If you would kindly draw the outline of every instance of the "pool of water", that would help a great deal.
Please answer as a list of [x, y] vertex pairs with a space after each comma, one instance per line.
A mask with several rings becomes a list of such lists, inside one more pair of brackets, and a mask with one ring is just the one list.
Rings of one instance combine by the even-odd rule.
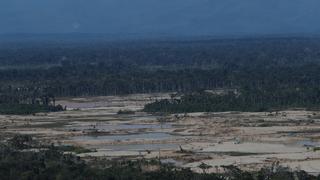
[[298, 141], [297, 144], [305, 147], [320, 147], [320, 142], [319, 141], [305, 140], [301, 140], [303, 141]]
[[101, 141], [106, 140], [119, 141], [128, 140], [147, 139], [162, 140], [174, 138], [176, 136], [171, 135], [167, 133], [157, 132], [153, 132], [155, 133], [145, 133], [137, 134], [119, 135], [113, 135], [95, 136], [88, 136], [90, 135], [82, 136], [78, 136], [71, 138], [74, 140], [103, 140]]
[[124, 130], [131, 130], [138, 129], [136, 130], [143, 129], [167, 129], [172, 127], [172, 125], [170, 124], [115, 124], [117, 125], [109, 124], [96, 123], [93, 123], [89, 124], [73, 124], [64, 126], [68, 129], [77, 130], [84, 131], [82, 130], [95, 129], [101, 131], [105, 131]]
[[175, 159], [170, 158], [168, 159], [161, 159], [161, 163], [166, 164], [171, 164], [177, 166], [182, 166], [183, 164], [183, 162], [175, 160]]

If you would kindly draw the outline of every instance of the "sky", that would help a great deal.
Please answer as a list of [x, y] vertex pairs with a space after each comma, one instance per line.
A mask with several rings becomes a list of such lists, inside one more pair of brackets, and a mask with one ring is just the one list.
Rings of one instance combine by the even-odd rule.
[[117, 34], [141, 34], [196, 35], [226, 35], [249, 34], [275, 34], [298, 33], [320, 33], [320, 0], [0, 0], [0, 33], [94, 33]]

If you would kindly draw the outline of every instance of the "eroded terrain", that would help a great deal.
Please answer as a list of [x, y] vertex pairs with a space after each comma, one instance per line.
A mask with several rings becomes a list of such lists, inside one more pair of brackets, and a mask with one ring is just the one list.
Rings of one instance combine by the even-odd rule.
[[[72, 145], [84, 147], [95, 152], [77, 154], [85, 158], [91, 157], [116, 159], [121, 158], [133, 159], [142, 158], [159, 158], [162, 162], [175, 164], [177, 166], [192, 168], [194, 171], [203, 172], [199, 167], [202, 163], [209, 165], [208, 172], [218, 172], [223, 170], [220, 166], [235, 165], [245, 170], [253, 170], [278, 162], [284, 166], [288, 166], [294, 169], [300, 169], [312, 173], [320, 172], [320, 112], [297, 109], [278, 112], [254, 112], [195, 113], [170, 115], [164, 114], [151, 115], [140, 111], [145, 104], [160, 98], [169, 98], [170, 94], [137, 94], [139, 95], [80, 98], [73, 98], [60, 99], [57, 103], [67, 106], [68, 110], [63, 112], [22, 116], [0, 115], [1, 140], [5, 140], [15, 134], [31, 134], [37, 139], [44, 142], [53, 142], [60, 145]], [[137, 112], [133, 114], [116, 114], [120, 110], [130, 110]]]

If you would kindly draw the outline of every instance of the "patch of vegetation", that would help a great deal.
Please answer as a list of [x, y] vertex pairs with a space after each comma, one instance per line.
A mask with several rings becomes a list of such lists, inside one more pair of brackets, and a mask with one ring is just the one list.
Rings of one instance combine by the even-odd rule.
[[63, 111], [64, 109], [61, 105], [53, 106], [44, 105], [32, 104], [0, 104], [0, 114], [5, 114], [24, 115], [40, 113], [51, 112]]
[[131, 114], [135, 114], [135, 111], [129, 110], [120, 110], [116, 113], [120, 115], [122, 114], [126, 114], [130, 115]]
[[96, 152], [96, 151], [88, 149], [78, 146], [71, 146], [65, 145], [67, 146], [60, 146], [56, 147], [57, 150], [65, 152], [73, 152], [77, 154], [88, 153], [92, 152]]
[[309, 107], [320, 106], [320, 89], [299, 90], [291, 89], [284, 89], [280, 90], [272, 89], [273, 90], [250, 88], [242, 88], [238, 92], [230, 91], [222, 95], [213, 94], [205, 91], [197, 91], [199, 92], [184, 94], [180, 99], [174, 98], [161, 100], [145, 105], [144, 111], [149, 112], [164, 112], [175, 113], [198, 112], [212, 112], [235, 111], [272, 111], [295, 107]]
[[36, 89], [31, 93], [30, 93], [28, 88], [24, 89], [22, 88], [18, 88], [13, 92], [1, 93], [0, 91], [0, 114], [11, 114], [22, 115], [39, 113], [52, 112], [62, 111], [66, 109], [60, 105], [56, 105], [55, 102], [55, 96], [51, 94], [44, 93], [43, 90]]
[[314, 152], [319, 151], [320, 151], [320, 147], [313, 147], [313, 151], [316, 151]]
[[66, 122], [61, 122], [63, 121], [55, 122], [44, 123], [38, 124], [29, 124], [30, 121], [26, 121], [29, 123], [22, 125], [24, 126], [20, 126], [20, 128], [31, 128], [29, 127], [36, 128], [55, 128], [64, 127], [62, 126], [69, 124]]
[[37, 142], [33, 140], [32, 136], [28, 135], [15, 135], [14, 137], [8, 140], [8, 145], [13, 148], [16, 149], [26, 149], [35, 147], [39, 147]]
[[261, 153], [244, 152], [230, 151], [228, 152], [217, 152], [215, 153], [224, 155], [233, 156], [245, 156], [256, 155], [260, 155]]

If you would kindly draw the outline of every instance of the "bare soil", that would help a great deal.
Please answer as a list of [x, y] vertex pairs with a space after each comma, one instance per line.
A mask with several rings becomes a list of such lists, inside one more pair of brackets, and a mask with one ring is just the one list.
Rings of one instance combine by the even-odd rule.
[[[0, 136], [2, 141], [16, 134], [32, 134], [37, 139], [41, 141], [53, 142], [58, 145], [74, 145], [97, 150], [95, 152], [78, 155], [82, 157], [125, 158], [131, 159], [146, 158], [160, 158], [163, 162], [172, 163], [177, 166], [186, 167], [198, 172], [203, 172], [198, 166], [202, 163], [212, 166], [206, 172], [218, 172], [222, 170], [221, 165], [235, 165], [245, 170], [255, 170], [276, 162], [294, 169], [299, 169], [316, 174], [320, 172], [320, 151], [316, 151], [320, 145], [320, 112], [297, 109], [278, 112], [247, 112], [197, 113], [165, 115], [154, 115], [140, 112], [144, 105], [156, 99], [169, 98], [170, 94], [138, 94], [127, 96], [88, 97], [78, 98], [60, 98], [57, 103], [68, 107], [67, 111], [62, 112], [24, 116], [0, 115]], [[136, 114], [116, 114], [120, 110], [134, 110]]]

